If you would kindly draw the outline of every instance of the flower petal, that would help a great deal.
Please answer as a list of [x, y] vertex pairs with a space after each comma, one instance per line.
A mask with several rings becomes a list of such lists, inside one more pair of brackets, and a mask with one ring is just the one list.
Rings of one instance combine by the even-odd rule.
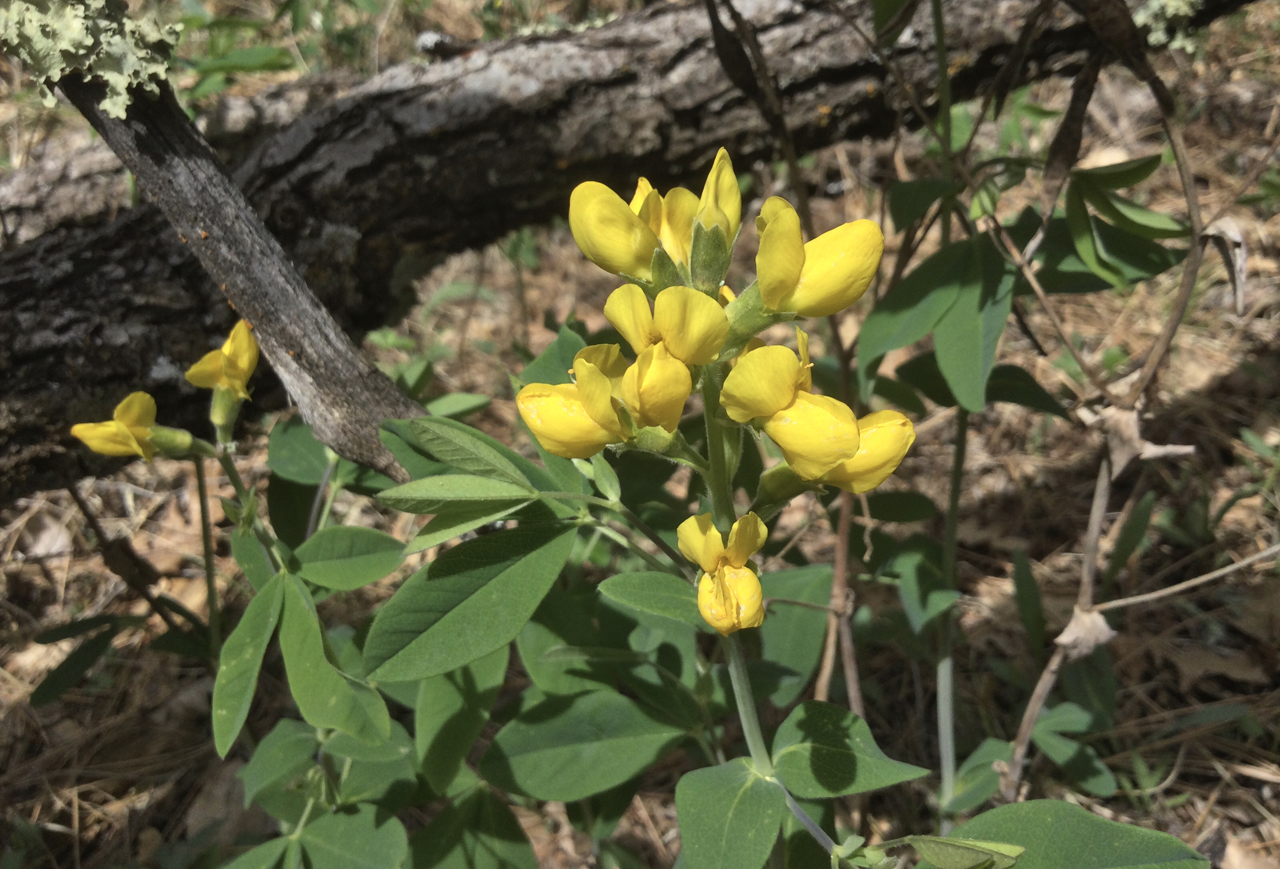
[[699, 212], [711, 207], [726, 219], [725, 228], [728, 242], [732, 243], [739, 229], [741, 218], [741, 191], [728, 152], [722, 147], [717, 154], [704, 186], [699, 202]]
[[241, 400], [250, 398], [246, 384], [256, 368], [259, 358], [259, 347], [250, 325], [247, 321], [241, 320], [236, 325], [222, 348], [223, 360], [223, 373], [228, 385]]
[[804, 267], [793, 293], [782, 301], [780, 310], [792, 310], [803, 316], [817, 317], [834, 314], [850, 306], [863, 295], [877, 271], [884, 245], [882, 233], [878, 225], [869, 220], [859, 220], [833, 229], [806, 244]]
[[622, 429], [613, 400], [614, 383], [598, 368], [583, 358], [575, 358], [573, 369], [578, 396], [588, 414], [596, 423], [613, 436], [611, 443], [622, 440]]
[[690, 190], [680, 187], [670, 189], [662, 201], [662, 223], [659, 237], [665, 250], [676, 263], [687, 265], [689, 263], [692, 234], [692, 224], [699, 207], [698, 197]]
[[677, 426], [692, 388], [692, 380], [687, 366], [669, 353], [664, 344], [658, 343], [645, 350], [624, 375], [621, 386], [623, 400], [639, 427], [659, 426], [672, 433]]
[[735, 619], [737, 629], [757, 627], [763, 622], [764, 614], [762, 588], [758, 576], [749, 568], [724, 568], [723, 581], [729, 598], [734, 602], [736, 608]]
[[795, 353], [788, 348], [780, 346], [766, 346], [743, 354], [726, 378], [721, 394], [721, 404], [734, 422], [745, 423], [757, 418], [767, 418], [791, 405], [796, 395], [797, 383], [801, 370], [800, 362]]
[[726, 586], [720, 576], [704, 573], [699, 582], [697, 599], [700, 614], [709, 625], [722, 635], [726, 636], [738, 629], [736, 615], [736, 601], [730, 600]]
[[870, 414], [858, 421], [861, 439], [857, 455], [828, 471], [821, 480], [856, 494], [863, 493], [875, 488], [897, 469], [915, 438], [913, 425], [904, 415], [896, 411], [887, 410]]
[[606, 186], [597, 182], [583, 182], [571, 194], [569, 222], [573, 236], [586, 258], [612, 274], [627, 274], [643, 280], [650, 280], [652, 255], [659, 243], [657, 237], [648, 224], [641, 220], [619, 196]]
[[729, 322], [723, 309], [715, 299], [690, 287], [674, 286], [659, 292], [654, 305], [654, 329], [674, 357], [689, 365], [705, 365], [715, 360], [729, 330]]
[[593, 365], [610, 380], [614, 394], [618, 395], [617, 391], [621, 379], [629, 363], [622, 355], [620, 345], [614, 344], [600, 344], [587, 346], [575, 354], [574, 360], [582, 359]]
[[809, 335], [797, 326], [796, 330], [798, 353], [801, 365], [801, 372], [797, 381], [798, 390], [808, 392], [812, 391], [812, 365], [809, 352]]
[[77, 424], [71, 428], [71, 434], [83, 442], [93, 451], [107, 456], [130, 456], [135, 455], [147, 457], [147, 451], [127, 426], [115, 420], [105, 422]]
[[130, 394], [115, 407], [113, 414], [113, 420], [132, 428], [148, 428], [156, 423], [157, 407], [154, 398], [145, 392], [138, 391]]
[[606, 318], [618, 331], [628, 343], [637, 356], [647, 349], [660, 338], [654, 326], [654, 318], [648, 298], [637, 284], [625, 284], [612, 292], [606, 301], [603, 311]]
[[814, 480], [857, 454], [860, 441], [858, 423], [849, 407], [833, 398], [799, 391], [792, 405], [768, 418], [764, 424], [764, 431], [777, 443], [788, 463], [801, 479]]
[[766, 541], [768, 533], [765, 525], [754, 512], [749, 512], [734, 523], [731, 529], [725, 553], [725, 559], [728, 564], [736, 568], [743, 568], [750, 557], [760, 550]]
[[185, 374], [186, 380], [194, 386], [201, 388], [212, 389], [223, 384], [223, 351], [219, 349], [208, 352], [197, 362], [188, 369]]
[[[756, 259], [757, 278], [762, 299], [765, 305], [774, 310], [791, 310], [783, 306], [784, 302], [797, 286], [806, 262], [807, 249], [803, 241], [799, 216], [790, 204], [779, 197], [772, 197], [765, 205], [776, 202], [780, 204], [769, 210], [772, 214], [760, 234], [760, 244]], [[766, 211], [762, 210], [761, 221], [765, 220]]]
[[516, 403], [521, 416], [541, 445], [550, 453], [566, 458], [589, 458], [608, 444], [620, 441], [621, 437], [599, 425], [588, 413], [574, 384], [551, 384], [534, 383], [524, 387], [517, 396]]
[[677, 540], [680, 551], [691, 561], [697, 564], [707, 573], [714, 573], [718, 568], [725, 550], [722, 537], [715, 525], [711, 514], [702, 514], [685, 519], [677, 528]]

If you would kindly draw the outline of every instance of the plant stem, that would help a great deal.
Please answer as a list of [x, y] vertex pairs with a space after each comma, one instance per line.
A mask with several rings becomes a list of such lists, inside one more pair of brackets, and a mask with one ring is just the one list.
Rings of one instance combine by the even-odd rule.
[[731, 682], [745, 738], [756, 772], [762, 776], [772, 776], [774, 771], [770, 757], [764, 741], [758, 718], [741, 645], [736, 635], [730, 634], [723, 639]]
[[[230, 453], [221, 447], [217, 450], [217, 457], [243, 509], [248, 510], [251, 505], [251, 497], [236, 467]], [[283, 567], [283, 560], [277, 547], [275, 539], [268, 533], [255, 514], [253, 521], [253, 530], [256, 537], [265, 550], [274, 569], [278, 571]]]
[[333, 499], [336, 495], [336, 487], [330, 488], [329, 484], [333, 473], [341, 458], [335, 453], [331, 453], [320, 482], [313, 497], [312, 507], [308, 519], [305, 538], [309, 539], [319, 527], [323, 527], [324, 522], [332, 505]]
[[789, 792], [784, 789], [787, 806], [815, 840], [820, 844], [829, 855], [835, 850], [835, 843], [812, 817], [808, 815]]
[[[954, 737], [954, 692], [953, 627], [948, 613], [942, 640], [942, 647], [937, 666], [937, 721], [941, 774], [940, 803], [945, 807], [954, 796], [956, 761]], [[945, 523], [943, 577], [951, 589], [958, 585], [957, 568], [958, 529], [960, 498], [962, 489], [966, 448], [968, 411], [960, 406], [956, 413], [956, 428], [948, 507]]]
[[715, 523], [722, 533], [728, 533], [736, 517], [733, 499], [732, 486], [726, 453], [726, 429], [715, 416], [720, 404], [720, 393], [725, 373], [726, 365], [710, 365], [703, 368], [703, 392], [704, 417], [707, 434], [707, 449], [710, 472], [704, 476], [712, 504], [712, 510]]
[[203, 457], [198, 457], [194, 461], [200, 512], [204, 568], [209, 615], [208, 624], [210, 651], [212, 657], [215, 661], [219, 658], [222, 638], [221, 629], [221, 618], [216, 580], [206, 478]]

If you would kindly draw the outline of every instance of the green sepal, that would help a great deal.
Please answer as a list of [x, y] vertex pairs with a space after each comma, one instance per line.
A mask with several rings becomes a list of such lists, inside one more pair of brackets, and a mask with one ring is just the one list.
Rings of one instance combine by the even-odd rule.
[[798, 316], [793, 312], [782, 312], [774, 311], [766, 307], [760, 294], [758, 284], [754, 282], [724, 309], [730, 324], [730, 330], [718, 357], [720, 361], [729, 361], [736, 357], [751, 339], [760, 332], [776, 324], [794, 321]]
[[823, 484], [801, 479], [790, 466], [783, 462], [767, 470], [761, 475], [759, 488], [755, 499], [750, 509], [763, 521], [767, 522], [776, 515], [793, 499], [802, 493], [812, 491], [817, 492], [823, 489]]
[[668, 287], [686, 285], [690, 279], [688, 274], [684, 273], [672, 259], [665, 249], [660, 246], [654, 252], [651, 261], [651, 280], [646, 284], [640, 284], [651, 300], [656, 298], [657, 294]]
[[695, 219], [693, 223], [690, 257], [690, 272], [693, 287], [709, 295], [715, 295], [725, 280], [731, 259], [732, 245], [724, 229], [717, 223], [709, 227], [704, 225], [700, 219]]

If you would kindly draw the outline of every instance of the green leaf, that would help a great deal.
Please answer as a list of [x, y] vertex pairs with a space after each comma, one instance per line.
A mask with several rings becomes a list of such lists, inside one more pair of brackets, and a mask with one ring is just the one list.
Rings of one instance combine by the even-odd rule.
[[922, 416], [927, 412], [923, 403], [912, 388], [906, 384], [883, 375], [876, 378], [873, 394], [890, 402], [906, 412]]
[[611, 691], [595, 691], [572, 697], [551, 698], [522, 713], [499, 732], [480, 763], [480, 774], [498, 787], [546, 800], [573, 801], [616, 787], [653, 763], [684, 731], [649, 716], [634, 702]]
[[690, 583], [672, 574], [656, 572], [637, 572], [610, 577], [599, 584], [598, 589], [605, 597], [633, 610], [666, 617], [688, 624], [706, 632], [710, 629], [698, 610], [697, 592]]
[[223, 865], [222, 869], [274, 869], [279, 863], [290, 841], [287, 837], [278, 837], [267, 841], [242, 854], [230, 862]]
[[495, 478], [525, 486], [528, 482], [525, 477], [504, 453], [509, 451], [504, 447], [498, 448], [486, 442], [487, 438], [474, 429], [456, 421], [441, 418], [426, 417], [412, 420], [410, 427], [419, 444], [440, 460], [469, 474]]
[[[795, 702], [811, 679], [820, 660], [827, 617], [824, 610], [778, 602], [770, 606], [768, 614], [759, 629], [763, 658], [788, 669], [795, 675], [783, 675], [769, 698], [777, 707], [784, 708]], [[766, 573], [760, 576], [764, 597], [778, 600], [794, 600], [822, 607], [829, 603], [833, 570], [828, 565], [813, 565], [804, 568]]]
[[[912, 224], [922, 219], [934, 203], [946, 196], [955, 192], [955, 186], [941, 179], [935, 178], [924, 178], [905, 182], [894, 182], [889, 189], [889, 210], [895, 229], [900, 232], [905, 230]], [[881, 3], [877, 2], [875, 6], [878, 18]]]
[[464, 798], [448, 804], [427, 826], [416, 832], [410, 841], [411, 865], [416, 869], [537, 869], [538, 863], [533, 850], [520, 824], [507, 804], [486, 788], [478, 788]]
[[195, 66], [195, 71], [201, 75], [221, 73], [276, 71], [292, 69], [294, 64], [293, 57], [286, 49], [274, 46], [261, 45], [234, 49], [219, 56], [198, 62]]
[[1104, 577], [1104, 584], [1109, 585], [1140, 546], [1149, 526], [1157, 494], [1151, 491], [1146, 493], [1134, 508], [1118, 536], [1113, 550], [1109, 558]]
[[934, 350], [940, 370], [960, 406], [972, 412], [979, 412], [985, 407], [987, 380], [993, 366], [999, 339], [1011, 310], [1013, 296], [1014, 274], [1012, 265], [998, 253], [989, 239], [984, 236], [973, 239], [979, 263], [979, 281], [967, 281], [959, 290], [955, 301], [934, 326]]
[[1160, 166], [1161, 157], [1158, 153], [1144, 157], [1111, 165], [1084, 169], [1076, 169], [1071, 172], [1072, 176], [1086, 179], [1089, 185], [1102, 189], [1117, 189], [1134, 186], [1147, 178]]
[[256, 592], [261, 592], [276, 574], [261, 543], [255, 535], [236, 532], [231, 535], [230, 546], [233, 557]]
[[917, 533], [906, 539], [882, 568], [882, 574], [897, 578], [903, 611], [913, 632], [919, 635], [930, 621], [946, 612], [960, 596], [959, 592], [947, 587], [940, 569], [941, 549], [936, 540]]
[[1075, 784], [1087, 792], [1100, 797], [1111, 797], [1117, 789], [1115, 777], [1090, 746], [1084, 745], [1051, 730], [1037, 726], [1032, 733], [1032, 740], [1040, 750], [1062, 769]]
[[345, 733], [335, 732], [324, 742], [322, 749], [325, 753], [335, 757], [370, 763], [384, 763], [415, 758], [414, 742], [403, 725], [393, 719], [391, 723], [389, 740], [376, 744], [364, 743]]
[[257, 795], [272, 785], [288, 781], [315, 765], [319, 744], [315, 728], [301, 721], [293, 719], [281, 719], [269, 733], [260, 741], [248, 763], [236, 774], [242, 781], [245, 794], [245, 808], [249, 806]]
[[746, 758], [738, 758], [720, 766], [695, 770], [682, 775], [676, 787], [676, 805], [682, 840], [681, 858], [685, 869], [760, 869], [773, 849], [786, 810], [785, 793], [779, 785], [760, 776]]
[[1057, 400], [1041, 386], [1029, 372], [1017, 365], [1005, 364], [995, 366], [991, 371], [986, 388], [986, 401], [991, 402], [1001, 401], [1017, 404], [1035, 410], [1069, 419], [1069, 415]]
[[320, 530], [298, 547], [294, 554], [300, 565], [298, 572], [304, 579], [324, 587], [339, 590], [352, 590], [376, 581], [388, 575], [399, 566], [403, 556], [403, 544], [393, 536], [373, 528], [345, 526], [332, 526]]
[[1042, 658], [1047, 638], [1045, 622], [1039, 587], [1035, 580], [1025, 552], [1018, 550], [1013, 553], [1014, 570], [1013, 575], [1015, 590], [1015, 599], [1022, 623], [1027, 633], [1028, 643], [1038, 660]]
[[569, 371], [573, 368], [574, 356], [587, 345], [580, 336], [566, 325], [561, 327], [557, 338], [535, 359], [525, 366], [518, 379], [524, 384], [531, 383], [561, 384], [569, 382]]
[[794, 795], [814, 799], [869, 792], [927, 775], [927, 770], [889, 759], [877, 746], [867, 724], [848, 710], [826, 702], [806, 701], [797, 706], [779, 728], [773, 740], [773, 760], [778, 777]]
[[[1091, 292], [1108, 288], [1112, 282], [1097, 277], [1077, 253], [1068, 222], [1061, 218], [1054, 218], [1050, 223], [1036, 260], [1042, 266], [1037, 276], [1045, 290], [1051, 293], [1072, 293]], [[1097, 240], [1107, 252], [1112, 264], [1127, 283], [1135, 283], [1164, 273], [1183, 260], [1186, 255], [1185, 249], [1172, 249], [1104, 222], [1094, 221], [1093, 228]], [[1030, 287], [1020, 280], [1017, 293], [1031, 293]], [[1038, 227], [1039, 219], [1032, 214], [1032, 223]]]
[[1088, 202], [1094, 206], [1100, 214], [1120, 228], [1147, 239], [1182, 238], [1189, 234], [1189, 226], [1165, 214], [1148, 209], [1110, 191], [1085, 185], [1083, 192]]
[[249, 603], [241, 619], [222, 646], [217, 674], [212, 696], [212, 722], [216, 749], [220, 757], [225, 757], [241, 730], [248, 714], [267, 647], [279, 621], [283, 599], [285, 580], [275, 575]]
[[279, 640], [291, 692], [304, 719], [315, 727], [337, 729], [370, 743], [382, 742], [390, 737], [390, 717], [381, 695], [367, 685], [353, 680], [333, 665], [326, 656], [324, 640], [311, 596], [297, 577], [289, 575], [284, 578], [284, 609], [280, 627]]
[[959, 826], [952, 832], [951, 837], [1001, 842], [1023, 846], [1027, 849], [1017, 862], [1017, 869], [1208, 869], [1208, 861], [1180, 840], [1166, 834], [1103, 819], [1078, 806], [1059, 800], [1037, 800], [1002, 806], [982, 814]]
[[317, 486], [298, 483], [273, 473], [269, 479], [267, 493], [268, 515], [272, 529], [280, 542], [291, 549], [300, 545], [306, 538], [309, 517], [317, 490]]
[[992, 765], [997, 762], [1008, 763], [1012, 756], [1012, 742], [987, 737], [960, 766], [957, 772], [952, 800], [943, 808], [949, 813], [966, 812], [978, 807], [998, 791], [1001, 777]]
[[306, 856], [310, 869], [396, 869], [402, 865], [409, 853], [408, 838], [401, 822], [392, 815], [386, 815], [370, 804], [364, 803], [349, 809], [342, 809], [322, 816], [301, 829], [299, 840]]
[[526, 501], [537, 495], [527, 483], [519, 483], [481, 476], [444, 474], [416, 480], [387, 490], [378, 495], [376, 499], [388, 506], [405, 512], [421, 514], [438, 512], [444, 505], [454, 502], [469, 504], [500, 501]]
[[[586, 656], [587, 651], [606, 645], [601, 629], [597, 604], [600, 599], [590, 587], [585, 594], [568, 592], [553, 585], [531, 618], [521, 630], [516, 640], [518, 653], [533, 684], [546, 695], [566, 695], [616, 686], [616, 670], [611, 665]], [[549, 650], [582, 651], [582, 656], [548, 656]]]
[[604, 453], [599, 453], [591, 458], [591, 466], [595, 483], [601, 494], [607, 499], [618, 502], [621, 498], [621, 486], [617, 474], [610, 463], [604, 457]]
[[273, 427], [269, 437], [267, 463], [273, 474], [296, 483], [312, 486], [318, 485], [325, 476], [329, 462], [325, 446], [315, 438], [312, 428], [297, 416], [291, 416], [279, 422]]
[[1093, 716], [1088, 710], [1073, 702], [1063, 702], [1050, 709], [1044, 710], [1036, 721], [1033, 730], [1033, 735], [1037, 733], [1086, 733], [1092, 728]]
[[1006, 843], [954, 838], [916, 835], [909, 837], [910, 845], [927, 861], [940, 869], [1010, 869], [1017, 863], [1017, 858], [1025, 851], [1024, 847]]
[[33, 691], [28, 702], [34, 709], [43, 706], [55, 700], [68, 690], [78, 684], [88, 670], [106, 653], [119, 629], [113, 625], [81, 642], [60, 664], [47, 674], [43, 680]]
[[925, 260], [885, 295], [868, 316], [859, 334], [859, 378], [861, 395], [869, 394], [867, 388], [882, 356], [889, 351], [910, 345], [925, 337], [955, 304], [962, 291], [971, 286], [980, 286], [982, 278], [982, 260], [974, 242], [965, 241], [949, 244]]
[[365, 669], [374, 678], [386, 681], [411, 681], [450, 671], [511, 642], [534, 611], [566, 562], [577, 529], [551, 524], [505, 530], [464, 543], [446, 551], [433, 563], [409, 578], [376, 615], [364, 647]]
[[1122, 287], [1128, 283], [1123, 275], [1113, 267], [1102, 252], [1102, 247], [1098, 238], [1093, 216], [1089, 213], [1082, 190], [1077, 183], [1073, 182], [1068, 185], [1066, 196], [1066, 220], [1076, 252], [1083, 263], [1096, 275], [1113, 286]]
[[414, 442], [414, 436], [410, 427], [410, 420], [385, 420], [380, 427], [379, 435], [380, 439], [413, 480], [419, 479], [444, 473], [448, 470], [447, 466], [424, 453]]
[[511, 515], [531, 502], [523, 501], [488, 501], [472, 503], [456, 502], [443, 506], [405, 547], [405, 554], [419, 552]]
[[488, 396], [468, 393], [451, 393], [428, 402], [425, 407], [428, 413], [437, 418], [459, 418], [476, 412], [490, 406], [491, 400]]
[[421, 681], [414, 713], [414, 741], [423, 772], [428, 782], [437, 793], [445, 793], [489, 717], [489, 711], [503, 683], [508, 663], [509, 651], [508, 646], [503, 646], [465, 666]]
[[[782, 827], [783, 849], [782, 869], [827, 869], [832, 862], [823, 848], [792, 812], [786, 812], [783, 817]], [[836, 833], [833, 803], [829, 800], [816, 801], [796, 800], [797, 804], [835, 841]]]
[[934, 351], [926, 351], [897, 366], [895, 373], [900, 381], [917, 389], [928, 399], [941, 407], [954, 407], [957, 402], [938, 365], [937, 359]]

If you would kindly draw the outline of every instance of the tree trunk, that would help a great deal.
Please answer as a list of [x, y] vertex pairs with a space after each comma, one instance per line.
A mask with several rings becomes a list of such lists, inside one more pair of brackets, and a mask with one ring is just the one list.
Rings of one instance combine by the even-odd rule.
[[[382, 324], [404, 308], [412, 279], [446, 253], [490, 243], [511, 229], [566, 214], [568, 193], [581, 180], [597, 179], [627, 193], [641, 173], [660, 187], [696, 181], [723, 144], [741, 167], [775, 155], [775, 143], [754, 104], [730, 84], [716, 60], [702, 7], [662, 4], [599, 28], [485, 45], [446, 64], [397, 66], [262, 142], [238, 167], [233, 176], [315, 293], [346, 329], [357, 332]], [[34, 488], [58, 487], [95, 468], [65, 434], [72, 422], [107, 418], [116, 402], [134, 388], [153, 391], [169, 424], [200, 426], [205, 402], [182, 383], [182, 370], [223, 337], [235, 317], [175, 231], [153, 207], [140, 206], [103, 225], [61, 228], [0, 256], [0, 503]], [[888, 136], [899, 120], [898, 86], [878, 58], [828, 5], [804, 6], [791, 0], [738, 1], [742, 12], [753, 22], [777, 83], [800, 152], [844, 140]], [[992, 81], [1006, 59], [1035, 0], [1012, 0], [998, 5], [951, 0], [946, 5], [953, 95], [961, 101]], [[1061, 9], [1031, 46], [1026, 78], [1071, 71], [1096, 44], [1085, 24]], [[910, 88], [924, 100], [934, 92], [935, 56], [926, 3], [891, 51]], [[1240, 7], [1244, 0], [1207, 0], [1200, 17], [1207, 21]], [[870, 5], [860, 3], [849, 10], [870, 32]]]

